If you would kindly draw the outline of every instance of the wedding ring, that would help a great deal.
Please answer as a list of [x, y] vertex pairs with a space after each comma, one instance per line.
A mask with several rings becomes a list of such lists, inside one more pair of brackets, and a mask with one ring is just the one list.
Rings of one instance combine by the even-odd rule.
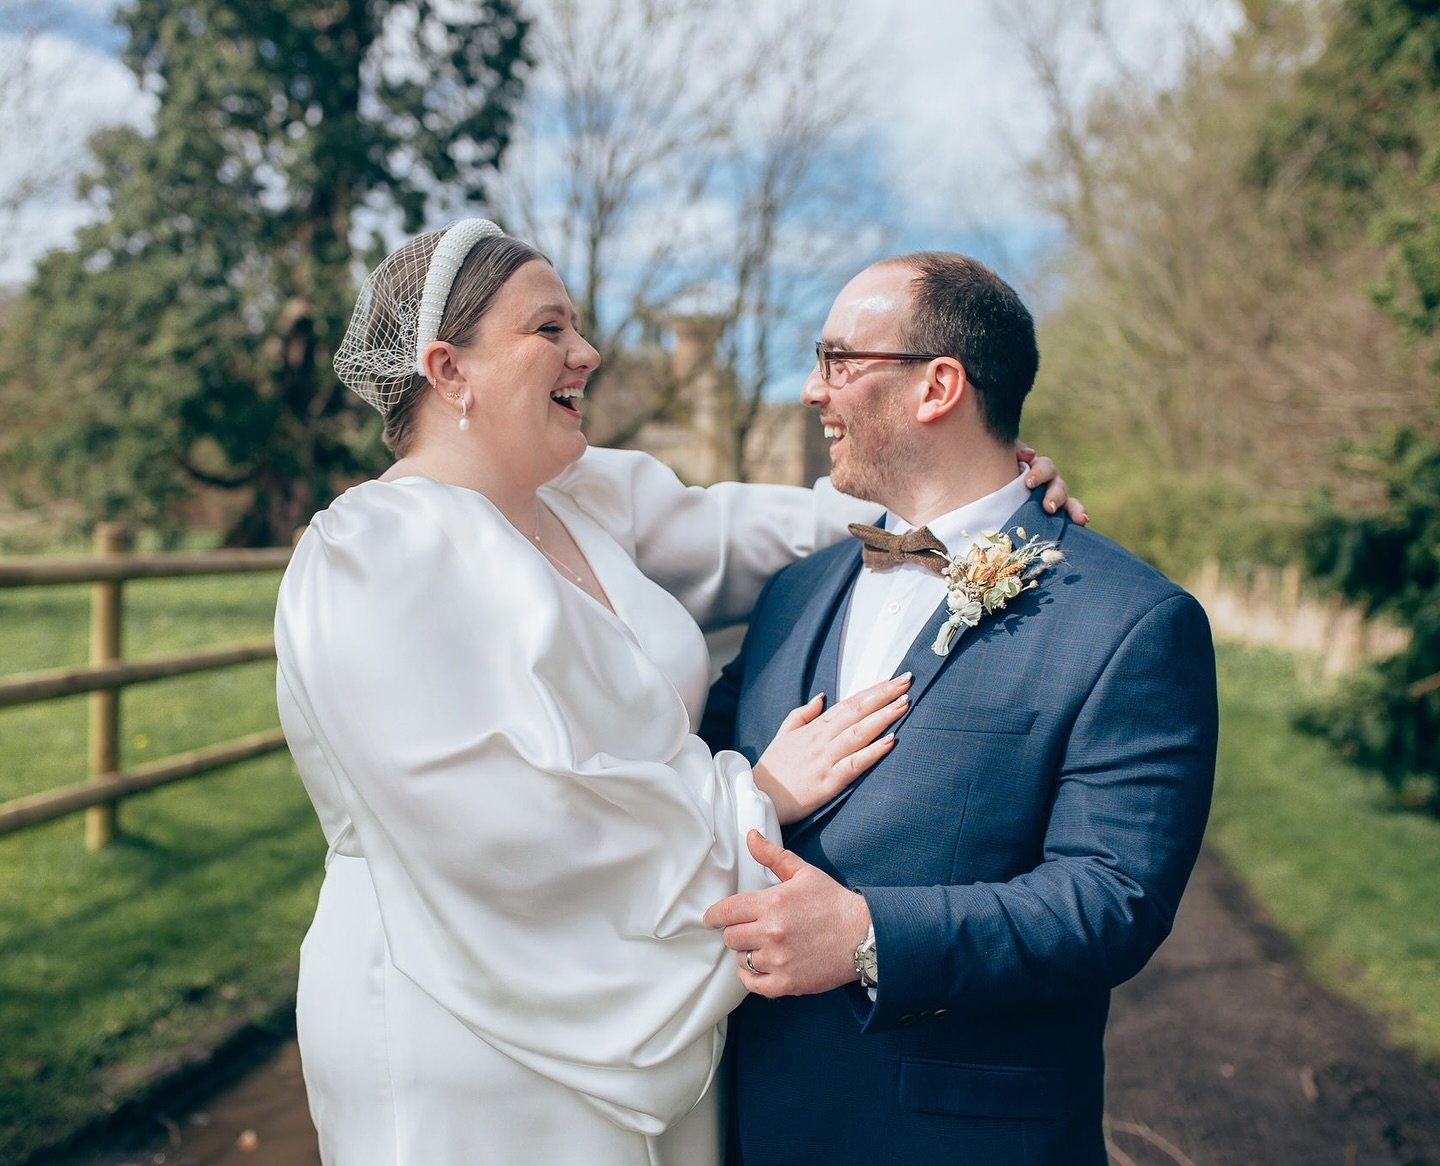
[[746, 951], [744, 959], [744, 964], [749, 973], [757, 975], [762, 974], [754, 966], [752, 960], [753, 951]]

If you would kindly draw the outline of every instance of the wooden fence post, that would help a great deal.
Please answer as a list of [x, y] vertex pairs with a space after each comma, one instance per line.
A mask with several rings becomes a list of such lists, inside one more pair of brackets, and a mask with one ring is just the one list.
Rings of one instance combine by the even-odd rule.
[[[90, 695], [88, 772], [92, 781], [102, 781], [119, 771], [120, 689], [94, 692]], [[97, 581], [92, 586], [90, 642], [90, 663], [92, 667], [117, 662], [121, 659], [122, 639], [122, 581]], [[86, 810], [85, 841], [89, 851], [99, 851], [112, 840], [118, 830], [118, 804], [116, 800]], [[94, 534], [94, 552], [96, 556], [119, 556], [129, 551], [129, 537], [117, 523], [97, 524]]]
[[1208, 556], [1203, 562], [1200, 575], [1196, 589], [1202, 596], [1209, 598], [1218, 596], [1222, 585], [1221, 568], [1218, 558]]
[[1300, 606], [1302, 583], [1302, 573], [1299, 563], [1292, 562], [1283, 567], [1280, 578], [1280, 603], [1282, 615], [1288, 623], [1293, 624]]

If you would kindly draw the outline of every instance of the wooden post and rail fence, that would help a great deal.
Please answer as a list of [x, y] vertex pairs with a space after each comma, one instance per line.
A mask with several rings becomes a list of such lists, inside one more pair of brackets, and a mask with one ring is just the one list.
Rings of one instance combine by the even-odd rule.
[[[134, 555], [120, 527], [103, 523], [95, 532], [94, 556], [86, 559], [38, 559], [0, 564], [0, 589], [91, 582], [90, 666], [41, 673], [0, 681], [0, 708], [90, 693], [88, 780], [69, 786], [0, 803], [0, 837], [80, 811], [86, 812], [85, 840], [89, 850], [103, 849], [116, 835], [120, 799], [285, 748], [283, 735], [278, 728], [178, 755], [124, 772], [119, 770], [120, 694], [126, 686], [275, 657], [273, 639], [141, 662], [125, 662], [122, 652], [123, 583], [132, 580], [281, 570], [290, 559], [291, 548], [219, 551], [210, 553]], [[1297, 566], [1278, 572], [1262, 568], [1247, 581], [1223, 579], [1218, 564], [1207, 564], [1191, 587], [1210, 615], [1217, 638], [1323, 654], [1326, 674], [1348, 671], [1363, 660], [1381, 658], [1402, 648], [1408, 639], [1402, 630], [1364, 621], [1357, 610], [1334, 601], [1305, 598]], [[1413, 686], [1414, 700], [1440, 687], [1440, 674]]]
[[123, 584], [130, 580], [274, 571], [283, 568], [291, 556], [290, 548], [142, 555], [130, 554], [129, 541], [120, 527], [105, 523], [96, 528], [93, 557], [81, 559], [38, 559], [0, 564], [0, 589], [91, 582], [90, 666], [45, 672], [0, 681], [0, 708], [90, 693], [87, 781], [0, 803], [0, 837], [80, 811], [86, 812], [85, 841], [90, 851], [101, 849], [115, 837], [120, 799], [285, 748], [284, 736], [277, 728], [185, 753], [124, 772], [119, 770], [120, 696], [126, 686], [275, 657], [273, 638], [143, 662], [127, 662], [122, 658]]

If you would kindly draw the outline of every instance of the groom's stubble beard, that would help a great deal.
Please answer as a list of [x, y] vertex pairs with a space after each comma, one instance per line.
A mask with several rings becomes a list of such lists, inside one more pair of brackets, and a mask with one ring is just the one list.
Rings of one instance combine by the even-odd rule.
[[930, 471], [933, 455], [922, 438], [902, 388], [905, 378], [897, 374], [868, 396], [868, 404], [851, 410], [843, 419], [846, 435], [840, 457], [831, 463], [831, 483], [840, 492], [877, 504], [903, 516], [915, 485]]

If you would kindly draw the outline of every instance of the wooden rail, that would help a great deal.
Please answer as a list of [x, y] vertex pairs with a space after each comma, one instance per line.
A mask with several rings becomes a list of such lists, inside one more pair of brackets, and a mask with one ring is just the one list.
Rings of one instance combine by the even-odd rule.
[[225, 666], [275, 657], [274, 640], [266, 640], [213, 651], [133, 663], [116, 662], [83, 669], [64, 669], [24, 676], [0, 683], [0, 708], [92, 692], [121, 689], [137, 683], [205, 671]]
[[1417, 700], [1431, 692], [1440, 690], [1440, 672], [1413, 683], [1407, 692], [1412, 700]]
[[0, 708], [89, 693], [88, 781], [0, 803], [0, 837], [80, 811], [86, 811], [85, 842], [91, 851], [105, 847], [117, 834], [119, 799], [285, 748], [284, 736], [276, 729], [161, 760], [128, 772], [119, 772], [120, 694], [129, 685], [275, 657], [274, 640], [257, 641], [208, 651], [139, 662], [125, 662], [122, 651], [123, 583], [131, 579], [181, 577], [279, 570], [292, 554], [289, 548], [192, 554], [132, 555], [125, 532], [113, 524], [101, 524], [95, 532], [94, 557], [86, 559], [41, 559], [0, 564], [0, 587], [46, 586], [82, 582], [92, 583], [90, 665], [17, 677], [0, 682]]
[[96, 553], [106, 558], [68, 559], [34, 559], [21, 563], [0, 563], [0, 587], [14, 587], [74, 583], [229, 574], [281, 569], [287, 564], [291, 553], [289, 547], [190, 553], [134, 555], [117, 550], [101, 550], [102, 541], [108, 548], [110, 539], [124, 537], [112, 527], [103, 524], [97, 528]]
[[184, 753], [125, 773], [102, 774], [103, 781], [87, 781], [32, 796], [15, 799], [0, 805], [0, 836], [79, 811], [103, 805], [124, 796], [134, 794], [283, 749], [286, 743], [282, 732], [275, 730], [241, 738], [220, 746]]

